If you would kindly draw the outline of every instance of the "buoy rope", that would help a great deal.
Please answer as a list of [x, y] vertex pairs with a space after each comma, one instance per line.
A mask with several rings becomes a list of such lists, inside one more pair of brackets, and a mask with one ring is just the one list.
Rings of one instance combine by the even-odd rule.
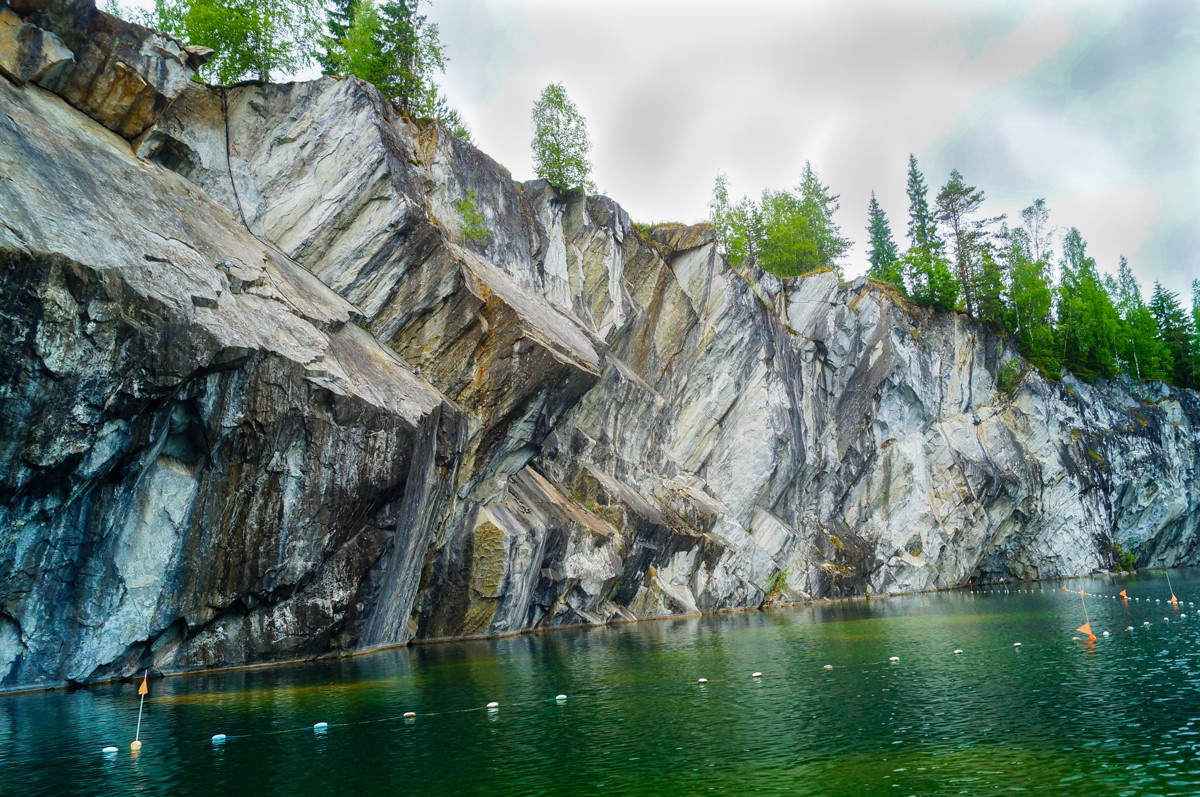
[[[221, 734], [196, 740], [218, 746], [222, 743], [241, 739], [274, 736], [306, 732], [321, 735], [333, 729], [451, 715], [527, 708], [548, 703], [563, 703], [588, 698], [588, 691], [573, 694], [480, 706], [422, 712], [408, 711], [398, 714], [366, 719], [288, 727], [267, 731], [237, 734]], [[819, 665], [825, 670], [879, 667], [901, 663], [890, 659], [862, 662], [826, 662]], [[64, 760], [92, 758], [95, 753], [82, 749], [75, 751], [65, 751], [56, 756], [36, 761], [36, 766], [48, 766]], [[1059, 594], [1059, 590], [1040, 588], [1025, 590], [998, 589], [992, 590], [972, 588], [969, 594]], [[1081, 590], [1080, 595], [1123, 601], [1127, 612], [1129, 602], [1151, 602], [1149, 598], [1122, 596]], [[738, 683], [744, 679], [716, 678], [682, 684], [674, 683], [662, 685], [678, 688]], [[117, 752], [101, 753], [108, 759], [116, 758]], [[1156, 624], [1146, 622], [1142, 628], [1157, 628]], [[14, 761], [0, 761], [0, 766], [8, 766]], [[1185, 605], [1181, 599], [1175, 603], [1176, 608]], [[1085, 620], [1090, 621], [1084, 602]], [[1187, 602], [1185, 606], [1194, 607], [1194, 602]], [[1180, 614], [1179, 619], [1187, 618], [1187, 614]], [[1019, 642], [1013, 646], [1024, 648]], [[1064, 597], [1070, 592], [1061, 592]]]

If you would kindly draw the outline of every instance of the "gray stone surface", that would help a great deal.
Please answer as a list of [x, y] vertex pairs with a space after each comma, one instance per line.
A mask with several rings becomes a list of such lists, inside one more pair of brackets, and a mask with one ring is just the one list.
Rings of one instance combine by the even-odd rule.
[[[167, 670], [304, 656], [424, 639], [473, 636], [844, 595], [942, 588], [974, 580], [1054, 577], [1112, 567], [1115, 543], [1133, 546], [1143, 564], [1196, 564], [1200, 520], [1200, 397], [1157, 384], [1046, 382], [1002, 340], [961, 316], [914, 307], [871, 283], [821, 274], [790, 281], [728, 267], [705, 226], [659, 228], [644, 238], [612, 199], [562, 194], [543, 182], [515, 183], [504, 168], [433, 123], [408, 120], [361, 81], [324, 78], [307, 83], [216, 89], [189, 83], [131, 143], [111, 134], [107, 111], [29, 83], [0, 79], [0, 264], [3, 361], [0, 388], [0, 678], [5, 685], [95, 679], [149, 666]], [[489, 225], [487, 241], [464, 241], [455, 202], [474, 190]], [[1023, 368], [1018, 383], [1002, 390], [996, 377], [1008, 362]], [[102, 24], [96, 42], [143, 35]]]

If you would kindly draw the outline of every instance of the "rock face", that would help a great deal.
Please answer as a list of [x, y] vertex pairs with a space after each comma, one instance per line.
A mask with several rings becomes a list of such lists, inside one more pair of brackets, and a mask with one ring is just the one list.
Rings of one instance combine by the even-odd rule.
[[[1200, 396], [1159, 385], [1050, 383], [1028, 369], [1004, 341], [961, 316], [920, 310], [871, 283], [822, 274], [788, 282], [727, 266], [706, 227], [669, 227], [643, 236], [611, 199], [563, 194], [540, 182], [517, 184], [500, 165], [433, 124], [405, 120], [370, 87], [352, 79], [220, 89], [159, 79], [123, 107], [79, 98], [60, 47], [98, 71], [94, 85], [117, 80], [126, 43], [154, 35], [77, 5], [1, 12], [0, 54], [17, 40], [27, 56], [2, 61], [0, 87], [0, 326], [5, 353], [0, 392], [0, 677], [5, 686], [103, 678], [146, 666], [167, 670], [308, 656], [387, 644], [747, 606], [805, 598], [951, 587], [972, 579], [1057, 577], [1112, 566], [1115, 543], [1134, 548], [1144, 564], [1195, 564], [1200, 523]], [[490, 225], [487, 241], [465, 241], [456, 203], [473, 191]], [[139, 74], [169, 75], [192, 56], [174, 44]], [[102, 21], [66, 34], [54, 25], [78, 14]]]

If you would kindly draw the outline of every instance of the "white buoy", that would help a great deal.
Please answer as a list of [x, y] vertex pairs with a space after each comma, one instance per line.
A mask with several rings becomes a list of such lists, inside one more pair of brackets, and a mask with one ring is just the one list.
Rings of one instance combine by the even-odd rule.
[[568, 700], [568, 696], [565, 694], [559, 694], [555, 696], [555, 701], [559, 703], [563, 703]]
[[1126, 628], [1126, 631], [1132, 632], [1134, 629], [1134, 627], [1130, 626]]
[[833, 669], [833, 665], [829, 664], [825, 664], [823, 668], [825, 670], [831, 670]]
[[1143, 626], [1149, 626], [1151, 625], [1150, 621], [1145, 621], [1143, 624]]
[[954, 655], [963, 655], [963, 650], [961, 649], [956, 649], [953, 651]]
[[1022, 643], [1020, 642], [1016, 642], [1012, 644], [1014, 648], [1018, 648], [1022, 647]]
[[114, 746], [107, 746], [102, 749], [102, 753], [107, 756], [112, 756], [118, 753], [118, 748]]
[[1186, 613], [1181, 613], [1180, 616], [1181, 619], [1186, 619], [1187, 615]]
[[1164, 617], [1163, 620], [1164, 622], [1168, 622], [1169, 624], [1170, 618], [1168, 617]]
[[894, 663], [898, 663], [899, 661], [899, 657], [897, 656], [893, 656], [889, 658], [889, 662]]
[[499, 707], [499, 703], [495, 701], [487, 703], [486, 708], [490, 711], [498, 711]]
[[753, 678], [761, 678], [763, 674], [758, 671], [756, 671], [751, 674], [752, 679]]
[[321, 733], [327, 731], [329, 727], [327, 722], [319, 722], [313, 725], [314, 732]]
[[225, 742], [227, 738], [226, 734], [220, 733], [212, 736], [211, 740], [213, 744], [221, 744]]
[[1102, 634], [1103, 637], [1108, 637], [1110, 636], [1110, 632], [1106, 631], [1103, 631]]
[[408, 711], [403, 714], [403, 719], [416, 719], [416, 713], [412, 711]]
[[1155, 599], [1156, 604], [1161, 602], [1161, 599]]
[[707, 684], [709, 679], [702, 677], [697, 679], [697, 683], [702, 684]]
[[1080, 641], [1081, 639], [1081, 638], [1077, 636], [1073, 636], [1072, 639], [1074, 641]]

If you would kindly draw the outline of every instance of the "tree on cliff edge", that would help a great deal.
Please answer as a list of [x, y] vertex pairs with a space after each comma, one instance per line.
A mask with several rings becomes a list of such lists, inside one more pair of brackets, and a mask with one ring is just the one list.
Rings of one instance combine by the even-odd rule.
[[591, 164], [589, 158], [591, 145], [586, 126], [586, 121], [570, 98], [561, 82], [547, 85], [541, 93], [532, 110], [534, 133], [532, 144], [535, 174], [560, 189], [594, 191], [595, 187], [590, 178]]
[[872, 190], [868, 207], [869, 259], [869, 275], [876, 280], [891, 284], [904, 291], [903, 275], [899, 262], [899, 255], [888, 220], [875, 195]]
[[199, 70], [204, 78], [218, 84], [227, 85], [251, 77], [266, 82], [283, 74], [293, 74], [311, 63], [311, 44], [318, 36], [322, 15], [321, 5], [311, 0], [155, 0], [154, 9], [147, 20], [152, 26], [182, 38], [190, 44], [212, 48], [216, 55]]
[[931, 305], [942, 310], [950, 310], [954, 308], [958, 298], [958, 286], [944, 253], [945, 244], [938, 234], [936, 222], [928, 203], [928, 190], [915, 156], [910, 154], [907, 182], [907, 192], [910, 202], [908, 233], [911, 245], [902, 259], [902, 267], [907, 278], [910, 296], [920, 303]]

